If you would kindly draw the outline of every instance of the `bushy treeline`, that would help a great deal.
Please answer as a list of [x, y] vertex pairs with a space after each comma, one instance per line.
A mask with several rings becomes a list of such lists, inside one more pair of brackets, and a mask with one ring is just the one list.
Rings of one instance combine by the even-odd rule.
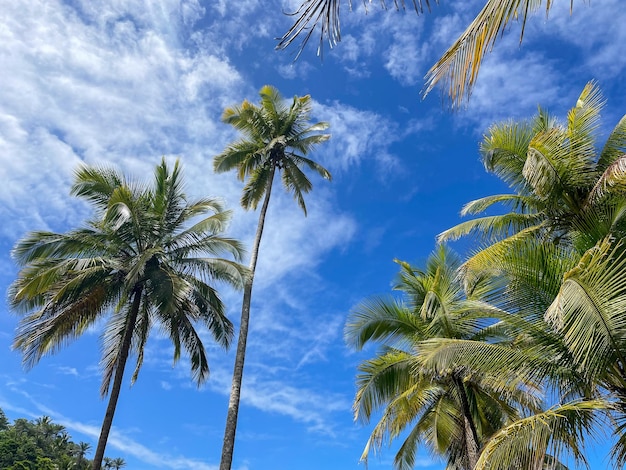
[[[2, 410], [0, 408], [0, 469], [9, 470], [85, 470], [91, 467], [92, 461], [86, 457], [92, 446], [85, 442], [77, 442], [72, 441], [64, 426], [54, 423], [47, 415], [33, 420], [18, 418], [11, 424]], [[106, 458], [102, 468], [109, 469], [119, 469], [125, 466], [124, 460], [120, 458]]]

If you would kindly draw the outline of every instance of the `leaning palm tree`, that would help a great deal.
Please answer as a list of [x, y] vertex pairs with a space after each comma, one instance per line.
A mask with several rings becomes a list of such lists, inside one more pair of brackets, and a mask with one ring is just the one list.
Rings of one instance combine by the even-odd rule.
[[[442, 82], [453, 106], [459, 106], [469, 97], [476, 82], [482, 61], [486, 53], [490, 52], [498, 38], [502, 35], [512, 20], [519, 20], [521, 24], [520, 42], [522, 41], [526, 22], [530, 16], [541, 8], [543, 2], [539, 0], [486, 0], [483, 8], [472, 22], [455, 42], [431, 68], [427, 74], [424, 95], [428, 94], [438, 83]], [[325, 40], [332, 49], [341, 40], [340, 21], [339, 15], [341, 0], [304, 0], [298, 9], [292, 14], [296, 19], [292, 27], [280, 39], [276, 49], [284, 49], [300, 37], [302, 38], [298, 55], [300, 55], [316, 28], [320, 28], [319, 44], [317, 50], [318, 55], [322, 54]], [[425, 8], [430, 10], [431, 0], [414, 0], [410, 2], [401, 0], [393, 2], [397, 8], [405, 9], [409, 2], [418, 14], [423, 13]], [[554, 3], [550, 0], [546, 0], [545, 5], [546, 15]], [[386, 9], [386, 1], [382, 0], [380, 5]]]
[[395, 458], [395, 468], [408, 470], [414, 467], [417, 449], [420, 444], [446, 459], [449, 469], [472, 470], [476, 465], [486, 441], [503, 427], [528, 413], [539, 411], [539, 391], [533, 378], [520, 381], [514, 372], [488, 371], [472, 375], [463, 363], [449, 364], [444, 367], [433, 367], [423, 359], [423, 345], [439, 340], [493, 342], [506, 340], [505, 330], [489, 326], [493, 319], [507, 314], [479, 299], [483, 294], [483, 286], [475, 285], [471, 296], [467, 296], [457, 275], [461, 260], [443, 246], [428, 258], [426, 269], [417, 269], [407, 263], [401, 263], [401, 274], [396, 288], [403, 293], [403, 299], [375, 298], [363, 303], [350, 315], [346, 327], [346, 340], [357, 350], [372, 342], [382, 343], [383, 348], [375, 357], [360, 364], [354, 408], [356, 418], [368, 423], [375, 411], [382, 409], [382, 416], [374, 429], [361, 458], [367, 460], [370, 450], [376, 450], [387, 440], [391, 442], [401, 436], [406, 436]]
[[331, 175], [323, 166], [305, 157], [317, 145], [329, 139], [330, 135], [318, 133], [328, 128], [328, 124], [323, 122], [310, 125], [311, 101], [310, 96], [294, 97], [289, 107], [283, 100], [279, 92], [271, 86], [264, 86], [260, 91], [261, 101], [259, 107], [245, 100], [241, 105], [228, 108], [223, 113], [222, 120], [238, 129], [244, 135], [241, 139], [231, 144], [214, 159], [214, 170], [219, 173], [236, 169], [239, 179], [246, 182], [241, 199], [242, 206], [246, 209], [256, 209], [259, 202], [263, 200], [252, 250], [249, 267], [250, 274], [245, 283], [240, 328], [220, 466], [220, 470], [231, 470], [247, 340], [253, 283], [258, 254], [275, 174], [279, 171], [284, 188], [292, 194], [306, 215], [306, 207], [303, 195], [312, 189], [312, 185], [302, 168], [307, 167], [330, 181]]
[[128, 356], [135, 353], [137, 359], [132, 382], [136, 379], [143, 362], [145, 346], [153, 326], [158, 326], [169, 335], [174, 347], [174, 361], [179, 360], [182, 350], [189, 354], [193, 379], [199, 384], [208, 378], [209, 369], [206, 351], [194, 324], [202, 323], [221, 346], [228, 347], [234, 331], [214, 284], [222, 281], [239, 288], [247, 270], [232, 260], [212, 256], [224, 253], [240, 259], [242, 250], [239, 242], [221, 235], [230, 216], [215, 199], [188, 200], [183, 192], [181, 169], [177, 161], [172, 170], [164, 160], [156, 168], [153, 185], [145, 186], [128, 180], [118, 172], [108, 168], [83, 167], [76, 171], [72, 194], [87, 201], [93, 206], [95, 214], [85, 226], [62, 234], [43, 231], [32, 232], [16, 244], [12, 254], [22, 269], [8, 291], [12, 308], [23, 315], [17, 330], [14, 347], [22, 352], [25, 366], [31, 368], [45, 355], [53, 353], [98, 322], [104, 321], [101, 396], [110, 395], [93, 463], [94, 470], [100, 469], [119, 394]]

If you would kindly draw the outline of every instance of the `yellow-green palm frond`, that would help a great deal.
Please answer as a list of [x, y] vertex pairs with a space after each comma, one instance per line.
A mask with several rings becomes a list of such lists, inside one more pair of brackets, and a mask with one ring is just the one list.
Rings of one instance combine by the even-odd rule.
[[626, 153], [626, 115], [620, 119], [618, 123], [613, 129], [606, 142], [600, 154], [597, 164], [597, 169], [600, 171], [604, 171], [614, 162]]
[[[470, 96], [478, 75], [479, 69], [485, 54], [490, 51], [499, 36], [503, 34], [508, 24], [513, 20], [520, 20], [522, 25], [520, 40], [522, 40], [526, 22], [530, 16], [542, 6], [542, 0], [487, 0], [483, 8], [472, 22], [456, 41], [427, 73], [424, 94], [428, 94], [437, 84], [442, 83], [444, 91], [449, 98], [453, 107], [458, 107]], [[553, 1], [547, 0], [546, 5], [546, 12], [550, 10]]]
[[527, 185], [523, 177], [522, 172], [531, 140], [537, 133], [537, 126], [531, 121], [506, 121], [501, 123], [496, 123], [489, 128], [484, 136], [479, 148], [483, 163], [488, 172], [493, 173], [512, 187], [521, 190]]
[[[577, 364], [591, 382], [600, 381], [615, 363], [626, 364], [626, 358], [623, 352], [626, 333], [626, 320], [623, 313], [626, 308], [626, 254], [621, 243], [606, 239], [585, 253], [576, 267], [566, 273], [558, 295], [546, 313], [546, 319], [561, 332]], [[626, 377], [622, 377], [622, 381], [626, 386]]]
[[536, 198], [530, 196], [515, 194], [499, 194], [497, 195], [488, 196], [468, 202], [463, 207], [461, 211], [461, 216], [472, 215], [482, 213], [495, 204], [502, 204], [503, 206], [522, 213], [537, 212], [541, 207]]
[[608, 403], [601, 400], [591, 400], [587, 401], [576, 401], [556, 406], [547, 410], [516, 421], [501, 430], [485, 444], [475, 470], [508, 470], [512, 468], [537, 469], [545, 468], [546, 459], [552, 461], [571, 456], [578, 463], [588, 465], [585, 457], [584, 440], [588, 432], [593, 432], [593, 425], [599, 421], [598, 415], [606, 411]]
[[528, 214], [518, 213], [510, 213], [506, 214], [482, 217], [463, 222], [437, 235], [437, 242], [440, 243], [455, 240], [468, 235], [479, 235], [480, 239], [490, 242], [495, 242], [499, 240], [506, 239], [522, 232], [529, 231], [538, 231], [543, 217], [541, 213], [532, 213]]

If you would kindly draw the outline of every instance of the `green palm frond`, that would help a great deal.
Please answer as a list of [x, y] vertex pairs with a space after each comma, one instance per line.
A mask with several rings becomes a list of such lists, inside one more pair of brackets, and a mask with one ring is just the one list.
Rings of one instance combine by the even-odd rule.
[[[485, 54], [490, 51], [499, 36], [503, 34], [508, 24], [513, 20], [521, 20], [522, 30], [520, 36], [521, 42], [524, 32], [524, 27], [529, 16], [540, 8], [543, 0], [487, 0], [483, 8], [472, 22], [455, 42], [431, 68], [426, 75], [426, 82], [424, 94], [428, 94], [438, 83], [442, 83], [445, 91], [454, 107], [459, 106], [470, 96], [478, 75], [479, 69]], [[552, 2], [546, 1], [546, 13], [550, 9]]]
[[476, 234], [480, 235], [482, 239], [490, 241], [500, 240], [528, 230], [535, 231], [539, 229], [538, 225], [543, 217], [540, 213], [523, 214], [517, 213], [510, 213], [506, 214], [482, 217], [463, 222], [441, 233], [437, 237], [437, 242], [440, 243], [455, 240], [467, 235]]
[[[626, 361], [623, 351], [623, 341], [626, 324], [623, 312], [626, 307], [626, 256], [621, 244], [606, 240], [585, 254], [575, 268], [565, 274], [563, 283], [557, 297], [546, 313], [546, 318], [562, 332], [565, 341], [577, 362], [590, 380], [600, 378], [617, 362], [625, 365]], [[621, 379], [626, 383], [626, 376]]]
[[597, 180], [594, 186], [589, 192], [585, 205], [592, 207], [600, 202], [605, 197], [610, 194], [618, 193], [622, 198], [626, 192], [626, 155], [621, 155], [610, 164], [606, 168]]
[[326, 122], [310, 123], [310, 116], [312, 105], [310, 96], [294, 97], [289, 106], [276, 88], [266, 85], [259, 92], [261, 100], [259, 107], [246, 101], [241, 105], [226, 109], [222, 118], [223, 122], [230, 124], [244, 134], [242, 139], [230, 145], [214, 159], [214, 168], [217, 173], [237, 169], [239, 180], [246, 181], [241, 201], [243, 207], [247, 209], [255, 209], [260, 201], [270, 190], [276, 170], [282, 171], [283, 187], [292, 194], [306, 214], [306, 207], [303, 195], [311, 190], [311, 183], [301, 169], [305, 166], [316, 172], [326, 179], [331, 179], [330, 174], [322, 165], [304, 157], [319, 144], [329, 139], [331, 135], [319, 133], [329, 128]]
[[403, 305], [390, 298], [374, 298], [361, 302], [351, 313], [345, 326], [344, 336], [347, 343], [356, 349], [361, 350], [369, 341], [381, 341], [389, 344], [410, 345], [413, 341], [421, 339], [425, 332], [425, 325], [421, 318], [415, 315]]
[[603, 171], [619, 158], [626, 153], [626, 115], [622, 117], [618, 123], [613, 129], [600, 153], [597, 164], [597, 168], [599, 171]]
[[577, 463], [588, 466], [584, 450], [584, 439], [587, 432], [592, 432], [597, 413], [606, 410], [609, 405], [604, 401], [598, 400], [572, 402], [560, 405], [540, 413], [518, 420], [501, 430], [487, 442], [476, 467], [477, 470], [502, 470], [514, 468], [544, 468], [545, 455], [564, 456], [571, 455]]
[[126, 181], [124, 176], [111, 169], [99, 167], [82, 166], [75, 171], [75, 181], [71, 189], [71, 195], [84, 199], [93, 204], [97, 208], [105, 211], [109, 204], [109, 200], [115, 190], [121, 186], [126, 186]]
[[600, 125], [600, 113], [605, 103], [600, 90], [596, 83], [592, 81], [586, 84], [577, 101], [576, 106], [571, 109], [568, 113], [567, 120], [567, 134], [569, 142], [568, 154], [571, 159], [582, 162], [586, 162], [589, 167], [594, 166], [596, 157], [595, 137]]
[[529, 145], [533, 137], [537, 132], [532, 122], [528, 121], [515, 122], [511, 121], [507, 121], [492, 125], [488, 130], [479, 148], [483, 163], [488, 172], [492, 172], [512, 187], [518, 190], [525, 188], [527, 184], [521, 173], [525, 163]]
[[517, 194], [501, 194], [497, 195], [488, 196], [475, 200], [469, 202], [464, 205], [461, 211], [461, 216], [477, 214], [482, 213], [495, 204], [500, 204], [513, 210], [518, 210], [522, 212], [538, 211], [540, 206], [536, 198]]

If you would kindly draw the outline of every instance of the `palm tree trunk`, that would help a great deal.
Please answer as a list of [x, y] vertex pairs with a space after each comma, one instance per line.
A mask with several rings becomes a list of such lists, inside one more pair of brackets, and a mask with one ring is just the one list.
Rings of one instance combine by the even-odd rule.
[[477, 431], [473, 420], [464, 384], [461, 378], [453, 374], [453, 380], [457, 387], [461, 402], [462, 414], [463, 412], [464, 436], [466, 445], [468, 466], [468, 470], [473, 470], [478, 462], [479, 456], [479, 443]]
[[258, 257], [258, 253], [264, 227], [266, 214], [268, 208], [276, 166], [272, 165], [270, 181], [260, 212], [256, 233], [252, 249], [249, 268], [250, 274], [244, 286], [240, 327], [229, 402], [220, 466], [220, 470], [231, 470], [234, 449], [235, 438], [240, 400], [248, 333], [251, 301], [254, 276]]
[[128, 320], [126, 324], [120, 354], [116, 368], [113, 384], [98, 443], [93, 462], [92, 470], [101, 470], [101, 467], [108, 438], [121, 388], [125, 365], [129, 354], [133, 332], [133, 327], [136, 321], [138, 314], [141, 300], [142, 288], [140, 287], [136, 290]]

